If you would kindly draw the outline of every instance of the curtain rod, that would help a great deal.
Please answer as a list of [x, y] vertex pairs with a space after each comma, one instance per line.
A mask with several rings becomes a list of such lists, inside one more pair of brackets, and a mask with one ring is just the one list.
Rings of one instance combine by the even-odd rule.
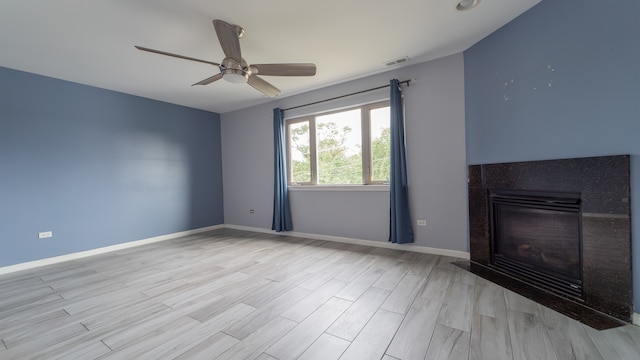
[[[339, 96], [331, 98], [310, 103], [305, 104], [284, 109], [281, 111], [286, 111], [304, 107], [317, 104], [335, 100], [342, 98], [359, 94], [368, 92], [385, 88], [390, 87], [390, 84], [385, 85], [360, 91]], [[412, 79], [408, 79], [403, 81], [399, 81], [399, 85], [406, 84], [409, 86]]]

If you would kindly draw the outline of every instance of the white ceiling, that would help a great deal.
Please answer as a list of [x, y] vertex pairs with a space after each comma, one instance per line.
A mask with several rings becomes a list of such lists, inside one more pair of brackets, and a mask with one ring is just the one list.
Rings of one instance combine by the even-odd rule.
[[205, 86], [190, 85], [219, 72], [217, 68], [210, 65], [143, 52], [135, 49], [134, 44], [220, 63], [224, 57], [212, 25], [212, 19], [220, 19], [244, 27], [245, 35], [240, 41], [244, 57], [250, 63], [314, 62], [318, 69], [315, 77], [263, 77], [282, 90], [281, 98], [387, 70], [386, 62], [406, 56], [411, 60], [399, 66], [405, 66], [461, 52], [533, 6], [541, 0], [482, 0], [476, 8], [465, 11], [456, 11], [457, 0], [246, 0], [242, 1], [198, 0], [2, 0], [0, 7], [0, 66], [15, 69], [196, 108], [222, 113], [269, 101], [266, 97], [246, 84], [239, 85], [221, 81]]

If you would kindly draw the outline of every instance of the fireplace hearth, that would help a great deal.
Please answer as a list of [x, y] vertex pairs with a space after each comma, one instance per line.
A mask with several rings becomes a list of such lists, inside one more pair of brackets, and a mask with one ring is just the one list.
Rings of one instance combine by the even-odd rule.
[[596, 328], [607, 328], [631, 322], [632, 310], [630, 189], [630, 170], [629, 155], [478, 165], [469, 165], [470, 262], [466, 269]]

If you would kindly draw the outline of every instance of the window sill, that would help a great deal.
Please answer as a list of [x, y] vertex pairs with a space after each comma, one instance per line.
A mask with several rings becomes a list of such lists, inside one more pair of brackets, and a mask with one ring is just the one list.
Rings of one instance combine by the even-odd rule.
[[366, 191], [389, 192], [389, 187], [388, 183], [383, 185], [289, 185], [288, 188], [289, 191]]

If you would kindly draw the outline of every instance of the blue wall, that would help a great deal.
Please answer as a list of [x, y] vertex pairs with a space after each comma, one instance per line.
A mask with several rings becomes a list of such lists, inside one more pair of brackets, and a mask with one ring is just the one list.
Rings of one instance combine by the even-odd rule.
[[[187, 230], [223, 223], [223, 210], [219, 114], [202, 111], [22, 72], [0, 67], [0, 266], [4, 266]], [[38, 232], [53, 230], [53, 238], [37, 239]]]
[[620, 0], [614, 4], [604, 1], [545, 0], [491, 35], [464, 52], [467, 147], [467, 162], [474, 164], [624, 154], [632, 154], [632, 205], [634, 296], [635, 311], [640, 313], [640, 198], [640, 48], [638, 38], [640, 31], [640, 2], [636, 0]]

